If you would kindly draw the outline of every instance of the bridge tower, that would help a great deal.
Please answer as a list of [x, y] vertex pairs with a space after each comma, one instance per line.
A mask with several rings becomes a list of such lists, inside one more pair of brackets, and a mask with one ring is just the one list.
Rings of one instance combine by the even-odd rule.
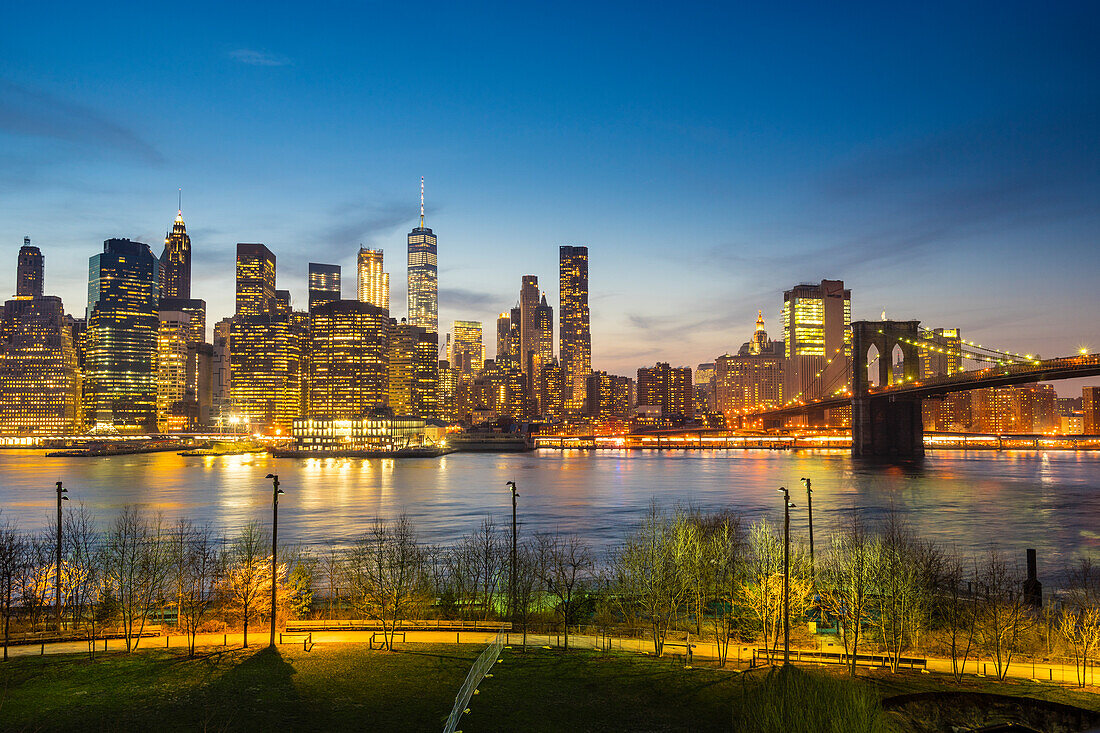
[[[920, 398], [905, 398], [883, 394], [870, 394], [870, 369], [876, 370], [878, 386], [893, 384], [892, 355], [896, 346], [901, 349], [904, 364], [903, 381], [914, 381], [919, 379], [919, 321], [858, 321], [851, 324], [853, 344], [852, 427], [852, 456], [920, 456], [924, 454], [922, 403]], [[869, 368], [868, 353], [873, 345], [877, 349], [879, 357]]]

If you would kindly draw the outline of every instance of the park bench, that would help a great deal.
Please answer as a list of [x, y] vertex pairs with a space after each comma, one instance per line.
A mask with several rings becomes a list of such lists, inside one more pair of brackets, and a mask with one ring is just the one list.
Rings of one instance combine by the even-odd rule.
[[685, 658], [685, 663], [689, 665], [692, 663], [693, 655], [692, 649], [698, 645], [687, 641], [681, 642], [674, 642], [666, 641], [663, 645], [664, 648], [673, 647], [683, 648], [685, 650], [683, 654]]
[[279, 642], [280, 644], [284, 643], [284, 637], [296, 639], [300, 638], [302, 641], [304, 651], [310, 652], [314, 644], [312, 640], [312, 632], [298, 632], [290, 631], [288, 632], [281, 632], [279, 635]]

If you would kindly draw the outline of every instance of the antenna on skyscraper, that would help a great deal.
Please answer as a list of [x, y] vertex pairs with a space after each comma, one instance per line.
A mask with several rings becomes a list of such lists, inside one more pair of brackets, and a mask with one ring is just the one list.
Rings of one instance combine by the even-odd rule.
[[420, 228], [424, 228], [424, 178], [422, 175], [420, 185]]
[[182, 188], [178, 188], [178, 214], [182, 215]]

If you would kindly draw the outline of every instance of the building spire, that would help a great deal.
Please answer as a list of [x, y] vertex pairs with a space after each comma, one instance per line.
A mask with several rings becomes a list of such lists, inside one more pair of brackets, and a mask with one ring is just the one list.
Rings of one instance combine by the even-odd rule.
[[177, 213], [176, 222], [181, 223], [183, 222], [182, 217], [182, 188], [178, 188], [178, 209]]
[[424, 228], [424, 178], [422, 175], [420, 183], [420, 228]]

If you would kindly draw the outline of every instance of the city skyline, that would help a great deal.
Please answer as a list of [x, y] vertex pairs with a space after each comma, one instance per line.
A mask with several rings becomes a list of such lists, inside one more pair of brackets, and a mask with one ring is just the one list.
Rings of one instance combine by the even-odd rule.
[[[619, 374], [664, 360], [694, 365], [737, 350], [760, 310], [777, 324], [783, 292], [797, 282], [842, 279], [853, 292], [853, 318], [919, 318], [927, 327], [960, 328], [968, 337], [1012, 350], [1059, 354], [1100, 343], [1092, 314], [1100, 304], [1090, 277], [1100, 264], [1093, 242], [1097, 228], [1096, 78], [1087, 71], [1097, 53], [1080, 30], [1094, 25], [1096, 8], [1068, 2], [1037, 17], [1022, 3], [967, 11], [858, 9], [841, 15], [811, 7], [730, 18], [730, 9], [691, 9], [675, 17], [564, 7], [531, 31], [550, 43], [567, 21], [577, 58], [554, 66], [517, 49], [502, 28], [525, 20], [519, 9], [493, 18], [433, 5], [420, 64], [407, 69], [392, 31], [408, 21], [401, 10], [385, 9], [370, 24], [372, 53], [358, 59], [363, 39], [337, 28], [320, 43], [317, 23], [272, 12], [256, 27], [230, 10], [211, 37], [201, 15], [174, 10], [171, 26], [192, 53], [159, 59], [146, 71], [128, 61], [154, 40], [137, 29], [168, 21], [150, 9], [117, 20], [72, 13], [88, 29], [62, 50], [47, 41], [31, 7], [14, 9], [0, 125], [6, 184], [0, 210], [0, 256], [12, 257], [26, 234], [46, 254], [49, 286], [73, 314], [83, 308], [83, 262], [106, 238], [127, 237], [158, 248], [180, 186], [194, 256], [193, 296], [206, 299], [210, 323], [230, 313], [231, 263], [236, 242], [263, 242], [280, 257], [280, 285], [305, 305], [307, 262], [327, 262], [353, 273], [359, 245], [391, 251], [392, 303], [408, 297], [397, 264], [416, 217], [416, 178], [427, 176], [431, 190], [427, 217], [440, 237], [438, 321], [491, 320], [514, 305], [515, 278], [536, 273], [550, 294], [560, 245], [590, 247], [592, 367]], [[335, 110], [323, 120], [295, 121], [275, 112], [291, 100]], [[136, 38], [128, 54], [102, 54], [96, 33]], [[643, 57], [629, 52], [660, 23], [664, 53]], [[710, 29], [734, 27], [737, 42], [715, 43]], [[610, 40], [594, 30], [613, 19], [625, 31]], [[859, 34], [859, 59], [836, 51]], [[98, 58], [72, 71], [73, 56]], [[368, 80], [376, 96], [355, 89]], [[0, 286], [16, 292], [9, 274]]]

